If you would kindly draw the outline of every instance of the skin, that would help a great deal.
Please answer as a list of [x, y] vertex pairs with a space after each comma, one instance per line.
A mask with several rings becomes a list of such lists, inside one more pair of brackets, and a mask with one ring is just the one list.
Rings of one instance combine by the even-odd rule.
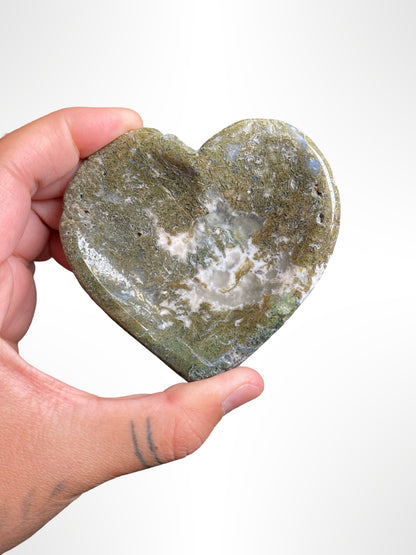
[[29, 537], [82, 493], [114, 477], [178, 459], [195, 451], [205, 440], [224, 414], [259, 395], [263, 389], [263, 381], [257, 372], [248, 368], [239, 368], [199, 382], [178, 384], [160, 393], [119, 398], [101, 398], [73, 388], [36, 369], [18, 355], [18, 343], [29, 327], [35, 308], [34, 262], [52, 257], [68, 268], [57, 231], [62, 210], [62, 194], [80, 161], [126, 131], [140, 127], [143, 122], [138, 114], [127, 109], [72, 108], [52, 113], [13, 132], [0, 139], [0, 530], [0, 554]]

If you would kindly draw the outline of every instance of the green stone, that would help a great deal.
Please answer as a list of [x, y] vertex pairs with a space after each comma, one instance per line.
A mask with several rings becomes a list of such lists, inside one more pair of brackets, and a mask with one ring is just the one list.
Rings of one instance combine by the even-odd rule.
[[293, 126], [275, 120], [251, 119], [231, 125], [210, 139], [198, 150], [191, 149], [173, 135], [164, 135], [154, 129], [144, 128], [127, 133], [88, 158], [81, 166], [67, 188], [61, 225], [62, 244], [71, 267], [84, 289], [114, 320], [186, 380], [198, 380], [237, 366], [267, 340], [291, 315], [307, 296], [326, 267], [338, 234], [340, 209], [338, 194], [329, 166], [315, 144]]

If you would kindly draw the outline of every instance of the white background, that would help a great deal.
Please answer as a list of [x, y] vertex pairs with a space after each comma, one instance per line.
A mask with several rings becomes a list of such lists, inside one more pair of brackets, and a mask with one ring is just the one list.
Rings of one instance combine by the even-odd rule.
[[[195, 149], [224, 126], [247, 117], [267, 117], [288, 121], [306, 132], [324, 153], [332, 167], [342, 197], [342, 227], [335, 254], [318, 287], [285, 326], [248, 361], [266, 380], [263, 397], [226, 417], [199, 452], [182, 461], [112, 481], [83, 496], [14, 552], [18, 554], [171, 554], [408, 555], [416, 553], [416, 487], [415, 224], [415, 7], [411, 0], [313, 0], [108, 1], [0, 0], [0, 135], [57, 108], [75, 105], [124, 105], [140, 111], [146, 125], [177, 135]], [[177, 382], [177, 376], [114, 324], [87, 296], [70, 273], [52, 261], [37, 265], [39, 303], [33, 326], [21, 345], [22, 356], [40, 368], [77, 387], [106, 396], [156, 391]]]

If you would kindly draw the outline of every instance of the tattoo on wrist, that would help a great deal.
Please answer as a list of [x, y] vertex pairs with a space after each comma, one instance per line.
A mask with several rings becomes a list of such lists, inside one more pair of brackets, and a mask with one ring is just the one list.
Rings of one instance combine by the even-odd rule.
[[66, 482], [64, 481], [59, 481], [52, 490], [49, 496], [50, 498], [54, 498], [56, 496], [64, 490], [66, 486]]
[[31, 510], [34, 498], [35, 493], [35, 489], [31, 489], [31, 490], [27, 492], [24, 496], [22, 501], [21, 512], [21, 520], [23, 521], [27, 520]]

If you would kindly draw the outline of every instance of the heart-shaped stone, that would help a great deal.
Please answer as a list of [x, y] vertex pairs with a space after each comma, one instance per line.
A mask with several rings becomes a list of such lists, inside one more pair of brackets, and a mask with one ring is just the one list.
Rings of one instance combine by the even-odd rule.
[[145, 128], [129, 132], [91, 156], [83, 163], [67, 188], [61, 225], [62, 242], [70, 265], [84, 289], [113, 319], [185, 379], [194, 380], [210, 376], [240, 364], [281, 326], [302, 302], [321, 275], [333, 250], [339, 228], [339, 206], [338, 193], [327, 162], [312, 141], [294, 127], [275, 120], [244, 120], [228, 127], [206, 142], [198, 151], [192, 150], [172, 135], [164, 135], [154, 129]]

